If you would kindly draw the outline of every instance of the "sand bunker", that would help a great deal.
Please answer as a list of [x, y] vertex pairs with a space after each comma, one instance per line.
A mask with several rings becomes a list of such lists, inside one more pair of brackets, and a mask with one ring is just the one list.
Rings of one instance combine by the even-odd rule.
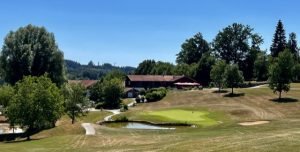
[[259, 125], [269, 123], [269, 121], [254, 121], [250, 122], [245, 122], [239, 123], [239, 125], [246, 126]]

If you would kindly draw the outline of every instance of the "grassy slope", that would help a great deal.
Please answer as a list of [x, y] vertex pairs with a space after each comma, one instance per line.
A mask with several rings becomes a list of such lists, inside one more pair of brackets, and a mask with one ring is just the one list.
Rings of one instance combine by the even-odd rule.
[[[212, 91], [208, 90], [188, 92], [169, 92], [166, 98], [159, 102], [153, 103], [140, 104], [128, 111], [126, 115], [131, 117], [135, 117], [136, 113], [166, 109], [187, 109], [191, 108], [223, 113], [229, 120], [220, 125], [209, 127], [193, 129], [194, 128], [173, 130], [156, 130], [150, 131], [109, 128], [101, 126], [97, 127], [97, 136], [83, 136], [84, 131], [80, 127], [68, 128], [71, 133], [67, 133], [65, 129], [56, 134], [46, 133], [46, 138], [42, 139], [38, 138], [44, 133], [37, 134], [36, 140], [28, 142], [12, 143], [0, 143], [0, 151], [68, 151], [167, 151], [239, 151], [298, 151], [300, 148], [300, 102], [280, 103], [270, 101], [278, 96], [267, 88], [261, 88], [257, 89], [239, 89], [234, 91], [245, 93], [245, 96], [237, 97], [233, 98], [223, 97], [223, 94], [212, 93]], [[237, 122], [250, 121], [253, 120], [271, 120], [271, 123], [262, 125], [244, 127], [237, 125]], [[294, 98], [300, 100], [300, 84], [293, 84], [291, 91], [287, 94], [283, 94], [284, 97]], [[57, 128], [47, 131], [51, 132]]]

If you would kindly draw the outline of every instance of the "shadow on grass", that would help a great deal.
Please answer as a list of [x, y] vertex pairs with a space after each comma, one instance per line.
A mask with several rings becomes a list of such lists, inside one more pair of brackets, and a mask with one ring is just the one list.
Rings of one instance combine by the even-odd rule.
[[290, 98], [280, 98], [282, 99], [274, 98], [276, 99], [271, 99], [269, 100], [274, 102], [281, 103], [285, 103], [296, 102], [300, 101], [298, 99]]
[[232, 93], [234, 94], [230, 93], [229, 94], [225, 94], [224, 97], [238, 97], [245, 96], [245, 93]]
[[211, 93], [228, 93], [228, 91], [226, 90], [222, 90], [218, 91], [220, 90], [216, 90]]
[[7, 141], [3, 141], [3, 142], [8, 144], [19, 143], [28, 142], [40, 140], [45, 138], [38, 138], [27, 140], [26, 138], [22, 138], [22, 139]]

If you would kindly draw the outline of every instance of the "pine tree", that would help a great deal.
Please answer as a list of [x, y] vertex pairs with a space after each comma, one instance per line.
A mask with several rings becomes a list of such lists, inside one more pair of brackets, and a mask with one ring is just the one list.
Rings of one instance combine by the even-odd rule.
[[286, 47], [286, 39], [285, 32], [282, 21], [280, 20], [279, 20], [277, 25], [273, 40], [273, 43], [270, 49], [272, 57], [277, 57], [279, 53], [284, 51]]

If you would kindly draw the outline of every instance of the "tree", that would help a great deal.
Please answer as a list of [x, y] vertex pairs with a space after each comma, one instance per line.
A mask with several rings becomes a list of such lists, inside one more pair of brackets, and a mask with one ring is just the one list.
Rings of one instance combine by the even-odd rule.
[[294, 77], [294, 81], [299, 81], [300, 75], [300, 63], [299, 63], [295, 65], [294, 70], [294, 75], [293, 73]]
[[[227, 64], [231, 63], [238, 64], [242, 71], [247, 74], [246, 78], [251, 80], [252, 76], [253, 66], [256, 55], [257, 50], [259, 50], [259, 46], [263, 43], [263, 39], [258, 34], [254, 33], [253, 34], [253, 30], [250, 26], [241, 24], [233, 23], [233, 24], [225, 28], [217, 34], [217, 35], [213, 42], [213, 46], [214, 54], [220, 59], [225, 60]], [[248, 71], [252, 71], [249, 74]]]
[[151, 72], [152, 75], [172, 75], [174, 72], [174, 65], [170, 63], [166, 62], [158, 61], [152, 69]]
[[51, 81], [46, 75], [40, 77], [28, 76], [24, 77], [21, 81], [17, 82], [15, 88], [15, 94], [7, 108], [6, 116], [9, 122], [12, 126], [19, 125], [23, 128], [27, 128], [26, 133], [28, 141], [32, 133], [43, 129], [55, 126], [55, 122], [60, 118], [63, 112], [63, 97], [60, 92], [59, 88], [53, 83]]
[[198, 33], [191, 38], [186, 40], [181, 46], [181, 50], [177, 55], [176, 63], [180, 64], [184, 63], [189, 64], [196, 63], [201, 59], [202, 55], [210, 50], [209, 44], [208, 43], [203, 37], [201, 33]]
[[39, 27], [31, 25], [27, 25], [29, 26], [19, 28], [16, 32], [11, 32], [5, 37], [3, 48], [0, 57], [2, 71], [2, 75], [7, 83], [14, 84], [25, 76], [31, 75], [34, 76], [39, 76], [43, 75], [47, 73], [53, 82], [59, 86], [65, 82], [64, 63], [63, 57], [63, 53], [59, 49], [55, 41], [54, 34], [49, 32], [43, 27]]
[[144, 61], [140, 63], [135, 71], [135, 74], [140, 75], [145, 75], [150, 74], [156, 63], [154, 60], [144, 60]]
[[97, 81], [97, 83], [90, 88], [90, 94], [89, 99], [97, 103], [105, 101], [104, 100], [103, 85], [103, 79], [101, 79]]
[[234, 64], [233, 65], [229, 65], [225, 68], [224, 79], [227, 87], [230, 87], [232, 90], [231, 94], [233, 94], [233, 89], [234, 87], [238, 87], [241, 83], [243, 83], [244, 80], [243, 75], [241, 71], [239, 71], [238, 65]]
[[127, 75], [123, 72], [119, 70], [113, 70], [109, 72], [104, 76], [104, 79], [109, 80], [114, 79], [112, 78], [117, 78], [121, 80], [125, 80], [126, 76]]
[[14, 89], [12, 86], [8, 85], [4, 85], [0, 87], [0, 106], [1, 104], [4, 108], [7, 107], [11, 99], [14, 95], [15, 94]]
[[199, 82], [200, 82], [201, 85], [206, 86], [211, 82], [210, 76], [210, 72], [212, 68], [212, 67], [215, 63], [215, 58], [212, 56], [211, 56], [209, 52], [206, 52], [201, 58], [197, 66], [197, 67], [194, 78]]
[[88, 100], [86, 94], [85, 88], [80, 84], [72, 84], [69, 86], [65, 86], [66, 91], [65, 98], [65, 110], [67, 114], [72, 120], [72, 124], [74, 124], [76, 118], [85, 114], [85, 109], [87, 108]]
[[297, 34], [293, 32], [289, 34], [289, 39], [287, 45], [287, 47], [291, 52], [296, 60], [298, 61], [299, 56], [298, 52], [299, 50], [297, 44], [296, 35]]
[[280, 102], [282, 92], [288, 92], [290, 88], [290, 84], [293, 78], [293, 73], [294, 63], [293, 56], [287, 48], [284, 52], [280, 52], [278, 58], [274, 60], [276, 61], [270, 66], [269, 71], [269, 85], [270, 89], [272, 89], [274, 93], [278, 92], [279, 93], [279, 97], [278, 99]]
[[182, 75], [187, 76], [192, 78], [193, 77], [196, 70], [196, 68], [194, 68], [198, 65], [195, 63], [194, 63], [190, 65], [184, 63], [182, 64], [177, 64], [174, 68], [174, 74], [177, 75]]
[[281, 20], [279, 20], [277, 24], [275, 33], [273, 38], [273, 42], [270, 49], [272, 57], [277, 57], [279, 53], [284, 51], [286, 47], [286, 39], [285, 32], [283, 24]]
[[221, 60], [220, 60], [218, 61], [217, 61], [215, 65], [212, 66], [212, 69], [210, 73], [210, 76], [212, 80], [216, 85], [217, 87], [218, 85], [219, 91], [220, 93], [221, 89], [221, 88], [224, 82], [224, 76], [225, 70], [227, 65], [225, 61]]
[[269, 65], [268, 58], [265, 52], [259, 52], [256, 59], [254, 63], [254, 76], [256, 79], [256, 81], [266, 81], [268, 78], [268, 69]]
[[113, 109], [115, 108], [119, 108], [121, 102], [121, 98], [123, 94], [124, 90], [123, 81], [117, 78], [114, 78], [109, 80], [105, 79], [104, 78], [103, 84], [103, 88], [104, 102], [104, 106], [107, 108]]
[[88, 62], [88, 66], [90, 67], [94, 67], [95, 65], [93, 61], [92, 60]]

